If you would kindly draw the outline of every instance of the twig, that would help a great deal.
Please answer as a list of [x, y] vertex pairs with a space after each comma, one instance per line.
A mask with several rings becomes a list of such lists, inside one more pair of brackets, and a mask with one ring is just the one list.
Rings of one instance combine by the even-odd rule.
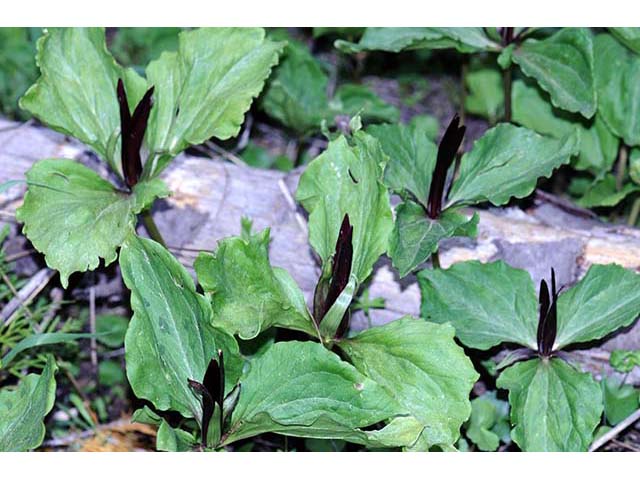
[[96, 320], [95, 297], [95, 286], [92, 284], [89, 290], [89, 313], [90, 333], [93, 335], [90, 339], [90, 357], [93, 371], [97, 382], [98, 376], [98, 365], [96, 333]]
[[141, 214], [142, 220], [147, 232], [152, 239], [159, 243], [166, 248], [166, 244], [157, 226], [154, 221], [150, 210], [147, 210]]
[[618, 424], [614, 427], [608, 432], [597, 439], [593, 442], [589, 449], [590, 452], [595, 451], [601, 447], [614, 438], [628, 427], [634, 423], [640, 420], [640, 409], [639, 409]]
[[627, 168], [628, 156], [628, 148], [623, 143], [620, 147], [618, 158], [618, 162], [616, 166], [616, 190], [619, 191], [621, 190]]
[[19, 292], [16, 292], [14, 298], [6, 304], [0, 313], [0, 319], [4, 325], [8, 325], [13, 319], [15, 314], [20, 307], [25, 306], [27, 312], [30, 312], [26, 307], [31, 301], [47, 284], [56, 272], [47, 268], [44, 268], [36, 273], [21, 289]]
[[239, 166], [244, 167], [248, 167], [247, 163], [243, 159], [231, 152], [210, 141], [208, 141], [204, 144], [214, 152], [226, 159]]
[[245, 122], [245, 126], [237, 143], [233, 150], [233, 153], [244, 150], [249, 142], [251, 132], [253, 123], [253, 115], [247, 114]]

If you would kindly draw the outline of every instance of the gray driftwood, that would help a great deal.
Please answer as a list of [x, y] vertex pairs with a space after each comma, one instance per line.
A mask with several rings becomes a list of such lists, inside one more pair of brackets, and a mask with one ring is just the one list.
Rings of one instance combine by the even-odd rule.
[[[158, 202], [154, 210], [154, 217], [170, 248], [183, 264], [190, 267], [199, 250], [214, 250], [219, 239], [239, 233], [241, 216], [253, 219], [255, 229], [271, 228], [270, 256], [273, 264], [287, 269], [310, 299], [319, 271], [307, 239], [307, 227], [304, 213], [295, 203], [293, 198], [300, 172], [288, 174], [239, 166], [221, 160], [181, 155], [162, 176], [173, 193], [168, 199]], [[532, 207], [525, 211], [517, 208], [479, 210], [480, 219], [478, 239], [450, 239], [441, 248], [441, 262], [444, 267], [456, 262], [471, 259], [486, 261], [502, 259], [515, 266], [527, 269], [536, 283], [554, 267], [562, 284], [571, 284], [580, 278], [592, 263], [617, 263], [637, 271], [640, 267], [640, 230], [602, 223], [585, 212], [547, 194], [537, 192]], [[16, 124], [0, 119], [0, 182], [24, 178], [24, 174], [37, 159], [56, 157], [75, 158], [105, 173], [104, 167], [83, 146], [47, 129], [28, 124]], [[388, 260], [382, 259], [376, 268], [370, 287], [371, 297], [384, 297], [387, 309], [372, 312], [372, 324], [381, 324], [406, 314], [419, 315], [420, 292], [413, 276], [400, 280], [391, 268]], [[607, 351], [616, 348], [640, 348], [640, 327], [636, 326], [614, 336], [598, 348], [582, 352], [585, 367], [597, 371], [606, 367]], [[18, 185], [0, 194], [0, 223], [9, 222], [15, 226], [14, 213], [24, 194], [25, 185]], [[352, 328], [361, 329], [366, 327], [365, 317], [355, 316]]]

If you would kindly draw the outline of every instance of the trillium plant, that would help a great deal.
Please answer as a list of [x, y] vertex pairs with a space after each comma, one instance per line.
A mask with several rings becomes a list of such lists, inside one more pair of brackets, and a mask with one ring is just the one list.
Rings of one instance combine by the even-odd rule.
[[586, 450], [592, 440], [595, 427], [599, 424], [603, 409], [601, 388], [589, 373], [583, 373], [569, 363], [571, 347], [595, 341], [630, 324], [636, 319], [640, 308], [640, 276], [617, 265], [594, 265], [576, 285], [560, 293], [556, 287], [555, 273], [551, 271], [551, 290], [545, 280], [541, 281], [538, 298], [528, 272], [510, 267], [501, 261], [486, 264], [471, 261], [456, 264], [445, 270], [422, 270], [419, 279], [423, 297], [422, 314], [428, 321], [452, 323], [459, 341], [470, 348], [485, 350], [504, 343], [524, 347], [506, 358], [499, 367], [509, 366], [502, 371], [497, 381], [497, 387], [508, 390], [511, 408], [512, 438], [524, 451], [573, 451]]
[[[306, 296], [289, 272], [269, 263], [270, 230], [254, 231], [250, 219], [242, 218], [237, 236], [220, 239], [214, 251], [200, 252], [193, 266], [196, 278], [168, 251], [149, 211], [155, 200], [171, 194], [159, 176], [178, 154], [213, 137], [222, 141], [238, 135], [246, 114], [284, 52], [285, 58], [258, 105], [287, 126], [299, 125], [302, 137], [336, 112], [369, 115], [370, 123], [397, 120], [397, 112], [361, 90], [346, 88], [329, 98], [319, 81], [317, 119], [306, 123], [295, 120], [302, 110], [295, 65], [307, 65], [310, 77], [316, 69], [302, 46], [268, 37], [262, 28], [198, 28], [180, 33], [177, 51], [165, 52], [146, 66], [144, 75], [118, 64], [107, 49], [103, 28], [64, 28], [47, 30], [38, 42], [37, 59], [41, 76], [22, 98], [19, 104], [46, 125], [87, 145], [108, 168], [107, 179], [75, 159], [42, 159], [27, 172], [27, 193], [17, 215], [25, 234], [67, 288], [70, 276], [118, 261], [133, 313], [124, 340], [127, 379], [136, 397], [147, 402], [132, 419], [157, 426], [158, 451], [223, 451], [264, 433], [351, 442], [368, 448], [414, 451], [454, 450], [462, 445], [461, 430], [482, 449], [495, 450], [499, 442], [513, 440], [523, 451], [587, 450], [604, 409], [600, 384], [572, 363], [571, 350], [631, 324], [640, 312], [640, 278], [617, 265], [594, 265], [573, 288], [558, 288], [554, 271], [537, 293], [528, 273], [501, 263], [464, 262], [445, 268], [420, 269], [436, 253], [443, 238], [476, 235], [480, 216], [465, 209], [480, 204], [502, 205], [532, 193], [538, 180], [573, 160], [585, 161], [581, 132], [569, 127], [553, 135], [505, 122], [492, 127], [459, 157], [466, 128], [455, 115], [437, 146], [422, 123], [363, 125], [357, 114], [343, 132], [331, 135], [325, 149], [306, 165], [297, 185], [296, 199], [308, 214], [308, 240], [320, 263], [315, 290]], [[426, 48], [455, 48], [464, 53], [484, 51], [499, 53], [501, 65], [515, 64], [549, 94], [553, 105], [590, 119], [599, 108], [593, 88], [591, 38], [583, 29], [562, 30], [544, 39], [533, 39], [534, 30], [423, 29], [367, 29], [359, 43], [339, 43], [344, 50]], [[55, 361], [50, 357], [40, 375], [28, 374], [14, 391], [0, 391], [0, 450], [36, 449], [44, 437], [43, 419], [55, 402]], [[422, 293], [422, 318], [407, 316], [356, 333], [350, 327], [351, 313], [381, 257], [387, 253], [401, 277], [417, 271]], [[508, 391], [509, 406], [492, 392], [470, 400], [479, 375], [459, 342], [470, 349], [488, 350], [499, 345], [520, 346], [501, 363], [497, 387]], [[567, 46], [581, 51], [560, 67], [557, 52]], [[353, 109], [365, 99], [373, 110]], [[401, 198], [393, 211], [391, 196]]]

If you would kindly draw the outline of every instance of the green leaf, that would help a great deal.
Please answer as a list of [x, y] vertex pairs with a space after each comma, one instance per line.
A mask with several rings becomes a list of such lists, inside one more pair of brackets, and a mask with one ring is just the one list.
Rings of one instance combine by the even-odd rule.
[[462, 157], [459, 177], [454, 183], [448, 199], [448, 205], [461, 204], [469, 204], [486, 201], [498, 206], [508, 202], [511, 197], [522, 198], [530, 194], [535, 188], [538, 177], [549, 177], [554, 169], [569, 162], [571, 156], [577, 154], [578, 138], [573, 132], [560, 140], [544, 137], [528, 129], [507, 124], [501, 124], [491, 129], [475, 142], [472, 150]]
[[329, 106], [337, 114], [345, 115], [351, 117], [358, 115], [362, 117], [363, 122], [369, 123], [384, 122], [398, 122], [400, 115], [399, 109], [385, 102], [366, 86], [357, 84], [343, 84], [336, 90], [334, 98], [330, 102]]
[[636, 53], [640, 55], [640, 27], [609, 27], [609, 29], [614, 36], [619, 41], [624, 45]]
[[507, 402], [497, 399], [495, 391], [490, 391], [471, 401], [472, 412], [466, 427], [466, 434], [469, 439], [478, 446], [479, 450], [484, 451], [497, 451], [501, 439], [504, 439], [505, 433], [508, 440], [510, 427], [509, 422], [509, 405]]
[[339, 346], [362, 374], [374, 380], [424, 427], [423, 434], [428, 445], [452, 445], [458, 439], [461, 424], [468, 419], [471, 411], [469, 396], [472, 388], [479, 377], [463, 350], [454, 342], [454, 329], [449, 325], [439, 325], [409, 317], [405, 317], [380, 327], [371, 328], [350, 339], [339, 342]]
[[424, 207], [408, 199], [396, 208], [396, 219], [389, 245], [389, 254], [394, 265], [402, 278], [410, 273], [429, 258], [438, 249], [439, 243], [443, 239], [455, 236], [461, 236], [476, 237], [479, 218], [477, 212], [470, 218], [460, 213], [459, 209], [453, 208], [444, 210], [438, 219], [432, 219], [426, 215]]
[[6, 368], [18, 354], [26, 350], [40, 346], [47, 345], [70, 342], [80, 339], [100, 337], [100, 333], [96, 334], [72, 333], [53, 332], [51, 333], [31, 334], [19, 341], [0, 361], [0, 368]]
[[570, 344], [586, 342], [602, 338], [606, 335], [630, 324], [637, 318], [640, 311], [640, 276], [634, 272], [614, 264], [607, 265], [592, 265], [583, 279], [558, 297], [557, 310], [558, 321], [557, 334], [554, 349], [559, 349]]
[[[20, 101], [20, 107], [28, 111], [53, 129], [74, 137], [91, 147], [100, 157], [108, 162], [114, 171], [120, 172], [119, 156], [109, 145], [119, 132], [120, 121], [116, 90], [117, 80], [122, 78], [128, 91], [140, 91], [139, 84], [145, 81], [133, 71], [124, 69], [117, 64], [107, 49], [104, 28], [51, 28], [37, 42], [38, 51], [36, 59], [41, 75], [37, 82], [27, 91]], [[129, 95], [129, 104], [135, 106], [140, 99], [139, 95]]]
[[95, 269], [101, 257], [107, 266], [116, 259], [116, 250], [135, 226], [137, 214], [145, 208], [156, 198], [167, 196], [169, 192], [165, 184], [158, 179], [137, 184], [131, 194], [119, 191], [95, 172], [75, 161], [60, 159], [40, 160], [26, 173], [28, 188], [23, 205], [16, 211], [16, 218], [24, 224], [23, 231], [37, 250], [45, 254], [45, 259], [48, 266], [59, 271], [62, 285], [66, 288], [70, 274]]
[[215, 253], [200, 253], [194, 264], [198, 279], [205, 292], [210, 295], [213, 312], [214, 324], [232, 334], [237, 334], [244, 340], [255, 338], [259, 333], [273, 326], [297, 330], [317, 337], [317, 333], [306, 305], [302, 291], [288, 273], [284, 270], [270, 266], [268, 252], [270, 230], [266, 229], [260, 233], [244, 237], [233, 237], [221, 240]]
[[519, 363], [506, 369], [497, 380], [497, 387], [509, 390], [509, 402], [511, 406], [512, 438], [523, 451], [586, 451], [591, 443], [595, 427], [599, 424], [603, 409], [601, 389], [589, 373], [581, 373], [561, 360], [554, 358], [550, 360], [535, 359]]
[[544, 92], [531, 83], [518, 80], [513, 83], [513, 121], [538, 133], [560, 139], [573, 131], [578, 131], [580, 141], [579, 152], [574, 165], [576, 169], [590, 171], [597, 176], [601, 176], [610, 171], [617, 156], [619, 140], [611, 132], [602, 118], [601, 114], [596, 114], [592, 120], [588, 121], [577, 115], [554, 108]]
[[115, 385], [126, 385], [126, 375], [120, 361], [110, 360], [103, 360], [99, 362], [98, 373], [98, 379], [101, 386], [111, 387]]
[[498, 49], [500, 45], [490, 39], [481, 27], [414, 27], [408, 28], [368, 27], [360, 40], [357, 44], [340, 40], [336, 41], [335, 46], [344, 52], [353, 53], [371, 50], [380, 50], [394, 52], [405, 50], [420, 49], [424, 48], [429, 49], [454, 48], [463, 53]]
[[526, 271], [513, 268], [501, 261], [484, 264], [477, 261], [468, 261], [455, 264], [447, 269], [435, 269], [423, 270], [417, 275], [422, 294], [421, 314], [425, 319], [439, 323], [450, 322], [455, 328], [457, 337], [466, 345], [470, 347], [485, 350], [504, 342], [513, 342], [535, 350], [538, 318], [538, 306], [537, 297], [532, 280]]
[[15, 389], [3, 388], [0, 392], [0, 451], [10, 451], [15, 452], [32, 450], [40, 445], [44, 439], [45, 431], [44, 418], [54, 405], [56, 385], [54, 374], [57, 369], [53, 357], [49, 356], [45, 367], [40, 375], [30, 374], [24, 377]]
[[150, 115], [147, 142], [150, 152], [150, 159], [145, 165], [145, 176], [154, 177], [165, 167], [169, 160], [190, 145], [197, 145], [212, 137], [225, 140], [235, 136], [239, 133], [245, 114], [254, 99], [260, 92], [272, 68], [278, 61], [278, 56], [284, 44], [266, 40], [263, 28], [202, 28], [180, 33], [178, 53], [163, 53], [159, 59], [149, 64], [146, 71], [148, 82], [155, 86], [154, 105]]
[[493, 66], [489, 66], [480, 63], [476, 64], [472, 64], [470, 71], [465, 75], [465, 80], [468, 93], [465, 99], [465, 109], [469, 112], [487, 118], [493, 124], [502, 114], [504, 107], [504, 92], [502, 76], [500, 70]]
[[157, 432], [156, 445], [156, 449], [159, 451], [172, 452], [191, 452], [196, 444], [196, 440], [192, 434], [178, 428], [173, 428], [167, 421], [163, 419]]
[[241, 370], [241, 361], [236, 341], [221, 330], [213, 327], [211, 323], [212, 314], [210, 305], [205, 297], [197, 293], [191, 276], [166, 249], [154, 241], [138, 237], [132, 233], [121, 247], [120, 266], [124, 282], [131, 291], [131, 304], [134, 314], [130, 322], [125, 341], [127, 376], [136, 396], [151, 401], [158, 410], [173, 409], [188, 417], [201, 418], [201, 400], [189, 387], [187, 379], [202, 381], [209, 362], [220, 347], [225, 354], [226, 390], [230, 390], [236, 382]]
[[358, 132], [353, 136], [354, 145], [350, 146], [343, 136], [329, 143], [328, 149], [310, 163], [301, 177], [295, 197], [309, 213], [309, 237], [311, 245], [321, 258], [325, 267], [334, 251], [339, 229], [345, 214], [349, 214], [350, 222], [353, 227], [353, 254], [352, 273], [360, 283], [369, 276], [376, 261], [387, 250], [388, 238], [393, 224], [388, 192], [381, 180], [386, 157], [377, 140], [363, 132]]
[[530, 39], [514, 50], [512, 58], [527, 76], [535, 78], [541, 88], [549, 93], [552, 102], [555, 107], [572, 112], [578, 112], [586, 118], [590, 118], [595, 114], [597, 105], [594, 77], [594, 50], [591, 32], [586, 28], [564, 28], [550, 37], [543, 40]]
[[292, 341], [276, 343], [251, 363], [250, 370], [241, 380], [241, 389], [239, 401], [233, 412], [225, 444], [267, 432], [315, 438], [331, 438], [352, 440], [352, 436], [363, 438], [363, 433], [358, 430], [397, 415], [400, 408], [376, 382], [362, 375], [353, 367], [318, 343]]
[[136, 410], [131, 417], [131, 423], [140, 423], [158, 426], [163, 422], [163, 418], [147, 406], [146, 405], [141, 408]]
[[640, 190], [640, 186], [630, 182], [624, 183], [621, 189], [617, 189], [617, 182], [615, 176], [609, 173], [605, 175], [602, 179], [595, 180], [582, 197], [575, 202], [584, 208], [603, 207], [612, 207], [617, 205], [630, 195]]
[[113, 348], [117, 348], [122, 347], [129, 322], [129, 318], [118, 315], [106, 314], [104, 315], [98, 315], [96, 318], [96, 332], [99, 334], [98, 341], [108, 347]]
[[404, 191], [410, 192], [423, 205], [427, 204], [431, 180], [437, 157], [437, 148], [434, 142], [430, 140], [420, 126], [416, 124], [409, 126], [398, 124], [376, 125], [367, 128], [367, 133], [378, 139], [384, 152], [389, 158], [384, 173], [384, 183], [393, 191], [402, 195]]
[[334, 303], [321, 320], [319, 327], [320, 333], [324, 338], [333, 339], [339, 328], [342, 320], [353, 299], [357, 282], [355, 277], [351, 276], [347, 284], [339, 295]]
[[627, 373], [633, 370], [635, 367], [640, 366], [640, 350], [615, 350], [611, 352], [609, 362], [612, 367], [617, 371], [623, 373]]
[[631, 385], [625, 384], [621, 384], [619, 380], [609, 377], [603, 377], [601, 381], [605, 416], [609, 424], [614, 426], [629, 416], [637, 410], [640, 404], [639, 392]]
[[640, 148], [632, 148], [629, 153], [629, 176], [633, 182], [640, 185]]
[[262, 101], [262, 107], [267, 114], [301, 135], [320, 130], [321, 121], [329, 118], [327, 90], [328, 76], [320, 64], [305, 45], [299, 42], [290, 40], [285, 50], [285, 55], [270, 79]]
[[36, 44], [35, 40], [40, 29], [19, 27], [9, 28], [0, 28], [0, 111], [4, 115], [11, 116], [24, 117], [18, 109], [18, 101], [32, 83], [36, 80], [38, 73], [35, 60]]
[[110, 44], [110, 48], [115, 58], [124, 65], [143, 67], [150, 61], [159, 57], [162, 52], [167, 51], [173, 51], [177, 50], [178, 42], [178, 35], [182, 29], [175, 27], [119, 27]]
[[636, 81], [640, 74], [640, 56], [630, 51], [618, 42], [612, 36], [605, 34], [596, 35], [594, 42], [595, 76], [599, 107], [599, 112], [613, 133], [624, 140], [625, 144], [632, 146], [640, 146], [640, 116], [637, 112], [640, 99], [640, 83]]

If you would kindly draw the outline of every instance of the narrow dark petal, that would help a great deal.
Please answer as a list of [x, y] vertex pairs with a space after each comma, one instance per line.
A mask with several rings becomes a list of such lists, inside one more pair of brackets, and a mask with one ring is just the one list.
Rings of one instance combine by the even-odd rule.
[[549, 290], [546, 282], [543, 278], [540, 285], [539, 298], [539, 319], [537, 331], [537, 344], [539, 353], [543, 355], [544, 347], [544, 339], [545, 325], [549, 311], [550, 303]]
[[140, 150], [144, 136], [146, 131], [152, 103], [153, 87], [148, 90], [136, 107], [132, 116], [129, 109], [127, 97], [123, 82], [119, 78], [117, 89], [117, 93], [120, 110], [121, 128], [121, 159], [123, 172], [127, 186], [131, 188], [137, 183], [142, 172], [142, 164]]
[[201, 426], [202, 424], [201, 442], [202, 446], [206, 447], [209, 425], [211, 419], [213, 415], [215, 406], [214, 401], [205, 385], [189, 378], [188, 383], [190, 387], [201, 395], [202, 399], [202, 413]]
[[352, 266], [353, 248], [352, 242], [353, 228], [350, 223], [348, 214], [345, 214], [340, 229], [336, 244], [333, 260], [332, 274], [326, 298], [324, 302], [322, 316], [317, 322], [320, 323], [322, 319], [334, 304], [340, 294], [348, 284]]
[[214, 356], [210, 361], [204, 377], [203, 384], [207, 390], [214, 401], [217, 402], [219, 395], [219, 388], [221, 380], [222, 375], [220, 366], [218, 360]]
[[558, 296], [556, 288], [555, 271], [552, 268], [552, 297], [548, 315], [545, 324], [544, 338], [543, 343], [545, 348], [543, 354], [548, 357], [551, 354], [556, 337], [557, 331], [557, 300]]
[[445, 185], [448, 171], [455, 158], [462, 141], [466, 128], [465, 126], [459, 126], [460, 117], [456, 114], [451, 121], [439, 145], [436, 163], [431, 182], [427, 207], [427, 213], [429, 217], [433, 219], [438, 218], [441, 212], [444, 194]]

